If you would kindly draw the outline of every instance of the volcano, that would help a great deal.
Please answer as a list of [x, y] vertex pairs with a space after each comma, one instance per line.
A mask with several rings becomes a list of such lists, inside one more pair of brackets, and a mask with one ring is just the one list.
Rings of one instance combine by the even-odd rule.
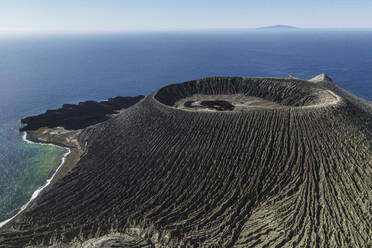
[[359, 98], [338, 87], [328, 76], [321, 75], [308, 81], [291, 78], [282, 79], [272, 78], [214, 77], [166, 86], [149, 95], [133, 106], [120, 112], [103, 122], [83, 129], [78, 138], [82, 156], [72, 170], [39, 196], [30, 207], [0, 230], [0, 247], [213, 247], [367, 247], [371, 244], [372, 132], [372, 111], [371, 102]]

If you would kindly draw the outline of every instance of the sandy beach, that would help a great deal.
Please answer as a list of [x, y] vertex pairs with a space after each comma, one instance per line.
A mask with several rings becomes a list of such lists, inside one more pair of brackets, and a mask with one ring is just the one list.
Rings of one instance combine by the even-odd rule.
[[37, 189], [32, 195], [29, 201], [22, 206], [17, 214], [10, 218], [4, 221], [0, 222], [0, 228], [5, 227], [3, 226], [9, 225], [13, 222], [16, 221], [18, 216], [23, 212], [33, 207], [38, 198], [45, 192], [49, 190], [53, 184], [66, 175], [72, 170], [79, 160], [82, 153], [79, 146], [73, 146], [69, 143], [64, 143], [60, 142], [56, 143], [52, 142], [49, 140], [45, 140], [39, 139], [34, 135], [30, 135], [30, 132], [24, 132], [22, 137], [24, 141], [31, 144], [50, 145], [62, 147], [67, 149], [67, 151], [61, 159], [61, 162], [54, 173], [51, 177], [47, 179], [45, 184]]

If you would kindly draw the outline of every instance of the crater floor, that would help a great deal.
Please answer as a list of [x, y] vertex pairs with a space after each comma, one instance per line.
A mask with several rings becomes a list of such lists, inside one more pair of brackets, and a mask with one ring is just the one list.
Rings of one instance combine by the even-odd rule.
[[[283, 108], [284, 106], [278, 103], [260, 98], [258, 97], [248, 96], [241, 94], [226, 95], [222, 94], [216, 95], [209, 95], [195, 94], [189, 97], [183, 98], [175, 102], [174, 107], [179, 109], [191, 111], [236, 111], [234, 112], [243, 111], [250, 111], [255, 110], [262, 109]], [[206, 102], [204, 101], [211, 102], [208, 107], [207, 103], [203, 105], [202, 102]], [[213, 107], [212, 102], [216, 102], [217, 107]], [[225, 102], [223, 105], [217, 103], [221, 101]]]

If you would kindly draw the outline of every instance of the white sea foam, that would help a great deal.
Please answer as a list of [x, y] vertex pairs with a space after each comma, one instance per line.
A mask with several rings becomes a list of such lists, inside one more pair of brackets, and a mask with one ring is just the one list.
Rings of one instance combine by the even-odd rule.
[[[71, 152], [71, 149], [67, 148], [64, 148], [68, 150], [67, 151], [62, 158], [60, 163], [56, 170], [50, 178], [48, 179], [47, 180], [45, 184], [37, 189], [32, 195], [29, 201], [21, 207], [19, 212], [17, 214], [10, 218], [4, 221], [0, 222], [0, 228], [12, 220], [16, 217], [29, 206], [29, 205], [40, 193], [44, 189], [48, 186], [65, 162], [67, 157]], [[22, 139], [26, 142], [30, 144], [48, 145], [51, 146], [57, 146], [57, 145], [46, 143], [39, 143], [31, 141], [27, 139], [27, 132], [24, 132], [22, 136]]]

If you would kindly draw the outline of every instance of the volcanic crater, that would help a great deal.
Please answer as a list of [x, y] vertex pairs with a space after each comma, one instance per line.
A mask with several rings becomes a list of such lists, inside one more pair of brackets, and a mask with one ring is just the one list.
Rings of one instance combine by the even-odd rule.
[[165, 86], [131, 107], [103, 122], [83, 129], [78, 138], [83, 154], [76, 166], [36, 200], [33, 205], [0, 231], [0, 247], [44, 246], [67, 247], [90, 247], [95, 242], [101, 245], [108, 240], [126, 247], [367, 247], [371, 244], [371, 217], [370, 213], [372, 178], [372, 131], [370, 105], [343, 91], [324, 76], [313, 80], [231, 77], [215, 77]]
[[290, 82], [284, 79], [256, 78], [258, 79], [246, 78], [233, 78], [215, 77], [192, 81], [179, 84], [175, 84], [167, 86], [157, 91], [154, 97], [163, 104], [184, 110], [205, 111], [247, 111], [279, 108], [283, 109], [292, 107], [305, 107], [309, 108], [337, 104], [341, 101], [341, 98], [330, 90], [320, 88], [305, 81]]

